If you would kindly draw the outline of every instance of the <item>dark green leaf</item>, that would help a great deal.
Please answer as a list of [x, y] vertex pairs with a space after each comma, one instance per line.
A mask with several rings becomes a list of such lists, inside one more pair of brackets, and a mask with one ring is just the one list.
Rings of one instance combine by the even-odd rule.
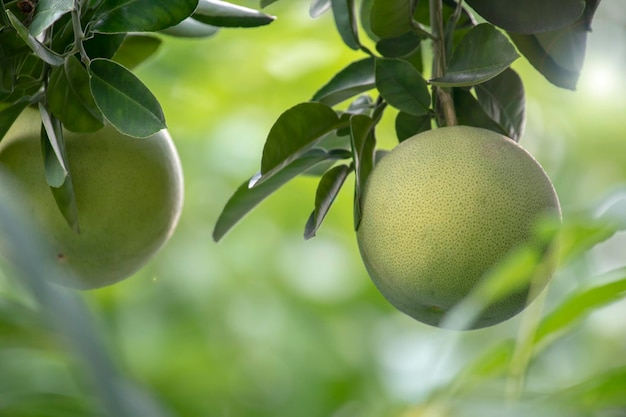
[[508, 133], [507, 136], [518, 142], [523, 133], [525, 124], [525, 94], [522, 81], [518, 74], [513, 70], [509, 68], [497, 76], [486, 82], [475, 86], [476, 94], [479, 102], [483, 109], [489, 117], [495, 121]]
[[354, 0], [331, 0], [331, 4], [334, 18], [337, 29], [342, 39], [346, 45], [352, 49], [357, 50], [361, 47], [358, 34], [358, 28], [355, 13]]
[[619, 276], [619, 279], [606, 283], [583, 289], [576, 292], [563, 302], [560, 303], [557, 308], [545, 317], [540, 324], [535, 335], [535, 344], [541, 343], [547, 339], [556, 337], [576, 322], [601, 307], [622, 299], [626, 296], [626, 267], [619, 270], [611, 272], [611, 276]]
[[409, 32], [394, 38], [385, 38], [378, 41], [376, 45], [376, 50], [384, 56], [391, 58], [397, 58], [406, 56], [412, 53], [420, 46], [422, 39], [413, 32]]
[[317, 231], [321, 225], [331, 206], [344, 183], [350, 171], [349, 166], [342, 164], [334, 167], [327, 171], [321, 178], [316, 191], [315, 203], [315, 207], [306, 224], [304, 234], [304, 239], [309, 239], [315, 236]]
[[140, 137], [147, 137], [166, 127], [162, 110], [157, 100], [145, 85], [133, 74], [127, 69], [111, 60], [103, 59], [93, 59], [90, 65], [90, 85], [96, 104], [109, 122], [121, 132], [131, 136]]
[[508, 31], [527, 34], [559, 29], [577, 20], [581, 15], [585, 7], [585, 0], [467, 0], [468, 4], [479, 14], [488, 21]]
[[2, 139], [9, 129], [13, 123], [21, 113], [29, 104], [28, 100], [22, 100], [15, 103], [10, 106], [5, 108], [0, 111], [0, 140]]
[[417, 134], [431, 129], [431, 117], [428, 115], [416, 116], [403, 112], [399, 112], [396, 117], [395, 124], [395, 128], [399, 143]]
[[139, 34], [127, 35], [112, 59], [121, 65], [129, 69], [133, 69], [151, 56], [157, 51], [161, 44], [161, 39], [154, 36]]
[[589, 0], [584, 13], [579, 20], [570, 25], [558, 30], [528, 35], [509, 33], [511, 38], [519, 50], [530, 63], [549, 81], [559, 87], [575, 90], [576, 86], [583, 64], [585, 55], [587, 36], [599, 0]]
[[190, 38], [201, 38], [213, 36], [219, 31], [218, 27], [202, 23], [194, 18], [190, 17], [176, 25], [165, 29], [159, 32], [172, 36]]
[[198, 4], [198, 0], [107, 0], [102, 3], [93, 19], [92, 31], [102, 33], [117, 33], [158, 31], [177, 24], [192, 14]]
[[89, 57], [107, 58], [111, 59], [115, 54], [122, 44], [127, 35], [118, 33], [110, 34], [95, 33], [95, 34], [83, 43], [86, 52]]
[[7, 10], [7, 14], [10, 20], [12, 25], [23, 40], [37, 56], [47, 63], [53, 66], [63, 65], [65, 59], [42, 44], [29, 33], [28, 30], [11, 11]]
[[38, 0], [35, 15], [30, 25], [29, 29], [30, 35], [37, 36], [59, 19], [63, 15], [73, 10], [74, 6], [73, 0]]
[[351, 142], [355, 175], [354, 215], [354, 228], [357, 230], [361, 219], [362, 195], [365, 184], [374, 166], [374, 158], [376, 141], [374, 133], [375, 122], [372, 118], [362, 115], [354, 115], [350, 119]]
[[310, 6], [309, 10], [309, 14], [312, 18], [316, 18], [320, 16], [325, 12], [331, 7], [331, 0], [312, 0]]
[[467, 90], [463, 88], [454, 88], [452, 91], [458, 124], [483, 128], [488, 129], [503, 135], [508, 135], [508, 132], [504, 130], [501, 126], [492, 119], [486, 113], [473, 95]]
[[396, 38], [412, 30], [411, 24], [412, 20], [411, 0], [374, 0], [371, 11], [370, 18], [370, 22], [373, 33], [382, 38]]
[[266, 198], [290, 180], [303, 173], [317, 164], [328, 159], [330, 154], [321, 149], [311, 149], [289, 163], [269, 179], [261, 183], [254, 183], [258, 175], [247, 181], [242, 184], [231, 197], [226, 204], [216, 223], [213, 233], [213, 240], [218, 241], [237, 223], [249, 212]]
[[493, 78], [511, 65], [519, 56], [514, 47], [505, 36], [490, 24], [484, 23], [476, 26], [467, 32], [455, 50], [443, 76], [430, 80], [431, 83], [440, 86], [469, 86], [478, 84]]
[[337, 73], [329, 82], [316, 92], [312, 99], [314, 101], [318, 101], [329, 106], [335, 105], [353, 96], [372, 89], [375, 87], [374, 64], [374, 58], [367, 58], [362, 60], [352, 63]]
[[397, 59], [376, 58], [375, 75], [376, 85], [382, 97], [392, 106], [404, 112], [418, 116], [427, 114], [430, 106], [431, 100], [426, 81], [422, 77], [421, 73], [408, 62]]
[[361, 5], [359, 13], [360, 23], [361, 27], [370, 39], [378, 42], [379, 38], [373, 31], [371, 25], [371, 12], [374, 0], [361, 0]]
[[205, 24], [221, 27], [256, 27], [266, 25], [273, 21], [275, 17], [258, 11], [218, 0], [199, 0], [198, 7], [194, 13], [193, 18]]
[[375, 104], [372, 99], [369, 95], [361, 95], [352, 102], [350, 104], [344, 113], [351, 114], [363, 114], [371, 117], [372, 110], [375, 108]]
[[44, 159], [44, 167], [46, 179], [54, 198], [58, 208], [70, 227], [77, 233], [80, 231], [78, 214], [72, 178], [67, 160], [61, 125], [58, 119], [51, 117], [47, 110], [40, 104], [40, 111], [43, 123], [41, 131], [41, 140]]
[[92, 132], [104, 127], [104, 119], [93, 98], [89, 84], [89, 78], [88, 73], [75, 56], [68, 56], [64, 66], [56, 67], [52, 70], [47, 91], [48, 105], [53, 115], [61, 121], [68, 130], [76, 132]]
[[307, 102], [296, 105], [284, 112], [273, 125], [269, 133], [264, 146], [261, 164], [261, 183], [295, 159], [311, 147], [325, 135], [341, 126], [339, 118], [333, 109], [321, 103], [315, 102]]

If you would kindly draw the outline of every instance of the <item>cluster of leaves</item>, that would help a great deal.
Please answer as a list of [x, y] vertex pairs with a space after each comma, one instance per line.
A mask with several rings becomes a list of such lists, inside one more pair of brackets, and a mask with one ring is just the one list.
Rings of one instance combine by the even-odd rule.
[[[436, 125], [462, 124], [490, 129], [518, 141], [523, 132], [525, 120], [525, 98], [522, 80], [510, 66], [521, 54], [552, 83], [559, 87], [574, 89], [582, 66], [587, 34], [599, 0], [466, 0], [430, 0], [312, 0], [309, 14], [315, 18], [328, 11], [332, 12], [338, 33], [348, 48], [362, 51], [366, 56], [342, 69], [308, 101], [294, 106], [280, 115], [267, 136], [258, 173], [239, 187], [227, 203], [215, 226], [213, 237], [218, 241], [244, 216], [269, 195], [296, 176], [313, 172], [321, 176], [315, 198], [315, 207], [305, 226], [304, 238], [313, 237], [349, 174], [355, 172], [354, 215], [356, 229], [360, 220], [361, 190], [376, 160], [376, 127], [387, 108], [392, 107], [398, 111], [394, 121], [399, 142]], [[432, 71], [424, 67], [425, 52], [432, 43], [433, 55]], [[262, 0], [260, 5], [265, 6], [278, 0]], [[478, 16], [488, 22], [478, 23]]]
[[2, 7], [0, 14], [0, 139], [4, 136], [14, 121], [27, 106], [38, 105], [43, 123], [42, 140], [45, 156], [46, 178], [68, 223], [77, 229], [77, 220], [72, 182], [65, 155], [62, 127], [69, 131], [87, 133], [96, 131], [108, 123], [130, 137], [147, 137], [167, 127], [159, 101], [131, 71], [135, 66], [153, 54], [161, 43], [160, 33], [191, 38], [211, 36], [221, 27], [252, 27], [265, 25], [273, 21], [273, 17], [259, 11], [216, 0], [137, 0], [127, 1], [105, 0], [0, 0]]

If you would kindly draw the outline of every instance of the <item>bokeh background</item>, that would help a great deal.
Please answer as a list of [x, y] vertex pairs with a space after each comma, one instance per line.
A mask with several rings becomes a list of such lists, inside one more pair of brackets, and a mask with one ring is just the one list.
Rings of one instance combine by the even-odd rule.
[[[498, 326], [465, 333], [442, 331], [419, 323], [393, 309], [375, 289], [360, 261], [352, 224], [351, 176], [315, 239], [303, 240], [304, 224], [313, 207], [317, 178], [299, 177], [260, 205], [217, 244], [210, 233], [221, 210], [234, 190], [258, 170], [264, 140], [275, 119], [287, 108], [307, 100], [342, 67], [364, 56], [343, 46], [329, 13], [315, 20], [308, 16], [308, 1], [280, 0], [265, 10], [279, 18], [263, 28], [222, 30], [213, 38], [194, 40], [165, 37], [160, 52], [135, 71], [161, 102], [185, 170], [185, 205], [178, 229], [166, 247], [137, 275], [112, 287], [81, 294], [95, 320], [96, 329], [120, 371], [175, 415], [190, 417], [221, 416], [358, 417], [419, 415], [415, 406], [456, 375], [459, 370], [488, 347], [518, 334], [525, 314], [541, 314], [538, 307]], [[602, 0], [589, 39], [585, 67], [576, 92], [561, 90], [551, 85], [521, 58], [514, 65], [526, 85], [528, 123], [521, 142], [541, 163], [552, 178], [566, 215], [578, 211], [597, 212], [607, 200], [626, 197], [626, 84], [622, 73], [626, 65], [626, 10], [620, 0]], [[527, 381], [529, 391], [546, 393], [626, 364], [626, 300], [595, 311], [530, 365]], [[75, 391], [80, 384], [73, 375], [80, 362], [64, 349], [14, 347], [7, 336], [0, 340], [0, 390]], [[564, 266], [557, 274], [542, 306], [545, 312], [580, 287], [612, 278], [603, 273], [626, 265], [626, 234], [620, 233]], [[389, 110], [378, 132], [381, 148], [394, 147], [393, 112]], [[3, 283], [0, 290], [9, 295], [15, 287]], [[257, 9], [257, 0], [236, 2]]]

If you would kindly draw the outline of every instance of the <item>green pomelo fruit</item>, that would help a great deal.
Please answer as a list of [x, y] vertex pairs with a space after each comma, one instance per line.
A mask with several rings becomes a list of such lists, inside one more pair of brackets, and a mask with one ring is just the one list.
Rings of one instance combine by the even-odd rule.
[[[74, 188], [80, 232], [76, 233], [68, 224], [58, 207], [45, 179], [40, 132], [41, 122], [38, 113], [28, 109], [18, 118], [0, 144], [0, 167], [14, 176], [30, 203], [22, 209], [47, 239], [52, 251], [49, 255], [70, 268], [78, 280], [61, 283], [77, 288], [88, 289], [109, 285], [124, 279], [136, 272], [161, 248], [171, 235], [180, 215], [183, 198], [183, 175], [177, 152], [167, 131], [163, 130], [147, 138], [134, 138], [126, 136], [109, 126], [91, 134], [78, 134], [65, 131], [64, 138], [69, 167]], [[0, 189], [0, 199], [6, 197]]]
[[357, 233], [357, 240], [364, 263], [375, 285], [395, 307], [421, 322], [441, 327], [444, 316], [470, 294], [490, 271], [521, 247], [533, 248], [540, 262], [516, 289], [484, 307], [470, 328], [481, 328], [502, 322], [521, 312], [546, 285], [556, 266], [556, 252], [549, 242], [535, 238], [536, 223], [545, 216], [552, 216], [560, 222], [560, 205], [552, 183], [542, 168], [532, 156], [514, 141], [488, 130], [464, 126], [442, 128], [422, 133], [404, 141], [381, 159], [367, 180], [362, 199], [362, 216]]

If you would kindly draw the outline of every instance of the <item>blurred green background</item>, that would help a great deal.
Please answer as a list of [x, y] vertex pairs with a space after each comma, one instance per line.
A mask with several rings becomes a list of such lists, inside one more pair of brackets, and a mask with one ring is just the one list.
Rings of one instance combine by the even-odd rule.
[[[420, 403], [488, 347], [517, 335], [525, 315], [536, 314], [540, 305], [499, 326], [465, 333], [438, 330], [419, 323], [393, 309], [374, 288], [360, 260], [352, 227], [351, 183], [342, 192], [315, 239], [303, 240], [304, 224], [313, 207], [316, 178], [297, 178], [259, 206], [217, 244], [211, 238], [212, 229], [224, 204], [237, 187], [258, 170], [264, 140], [275, 119], [290, 106], [309, 100], [316, 90], [347, 64], [364, 56], [343, 46], [329, 13], [315, 20], [308, 16], [308, 2], [280, 0], [265, 10], [279, 18], [265, 28], [224, 30], [206, 40], [166, 39], [159, 53], [135, 71], [161, 101], [185, 171], [185, 207], [176, 233], [158, 257], [132, 278], [114, 286], [82, 294], [97, 322], [97, 330], [123, 374], [145, 389], [176, 416], [223, 416], [354, 417], [420, 415], [411, 405]], [[589, 40], [585, 67], [576, 92], [561, 90], [551, 85], [521, 59], [515, 64], [527, 88], [527, 128], [521, 143], [540, 161], [553, 180], [565, 214], [580, 210], [596, 212], [607, 198], [626, 196], [626, 83], [622, 74], [626, 64], [626, 10], [620, 0], [605, 0], [600, 4]], [[626, 302], [617, 302], [592, 314], [530, 364], [527, 391], [550, 392], [626, 364]], [[34, 348], [13, 345], [10, 334], [0, 340], [0, 391], [81, 392], [71, 353], [45, 345]], [[550, 288], [543, 307], [548, 311], [576, 288], [612, 278], [598, 275], [626, 264], [626, 233], [620, 233], [561, 268]], [[394, 146], [393, 116], [390, 111], [378, 132], [381, 148]], [[16, 289], [3, 278], [0, 289], [8, 295]], [[257, 8], [257, 1], [239, 1], [241, 5]]]

